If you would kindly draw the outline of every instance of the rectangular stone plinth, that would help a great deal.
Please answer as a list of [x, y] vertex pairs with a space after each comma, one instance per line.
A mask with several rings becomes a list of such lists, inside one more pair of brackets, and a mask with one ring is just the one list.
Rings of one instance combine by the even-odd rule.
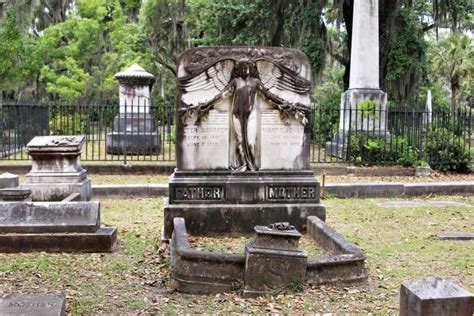
[[468, 316], [472, 316], [474, 309], [474, 296], [462, 288], [455, 284], [446, 280], [436, 277], [430, 277], [412, 281], [406, 281], [401, 284], [400, 291], [400, 316], [416, 316], [427, 315], [440, 316], [445, 315]]
[[159, 132], [134, 132], [131, 131], [127, 132], [115, 132], [107, 134], [107, 153], [112, 154], [159, 154], [161, 150], [161, 140]]
[[279, 203], [257, 204], [190, 204], [186, 205], [180, 204], [171, 205], [166, 202], [164, 209], [164, 238], [170, 239], [173, 228], [173, 218], [178, 217], [182, 217], [185, 219], [188, 231], [192, 234], [197, 235], [205, 235], [215, 233], [251, 233], [255, 225], [268, 225], [277, 222], [284, 221], [292, 223], [299, 231], [306, 231], [306, 219], [310, 216], [316, 216], [325, 221], [326, 213], [324, 205], [317, 203], [291, 203], [283, 204]]
[[0, 201], [31, 201], [31, 190], [25, 188], [17, 187], [15, 188], [10, 188], [0, 189]]
[[249, 243], [246, 247], [245, 281], [244, 296], [249, 297], [253, 297], [268, 293], [274, 290], [280, 290], [288, 287], [295, 288], [302, 288], [305, 282], [305, 278], [307, 261], [307, 253], [303, 251], [293, 250], [281, 250], [266, 248], [255, 247], [254, 243]]
[[109, 252], [113, 250], [117, 235], [117, 229], [112, 227], [103, 227], [92, 233], [47, 233], [15, 234], [0, 234], [0, 252], [12, 253], [23, 252], [43, 251], [48, 252]]
[[87, 178], [81, 182], [77, 183], [27, 183], [23, 187], [31, 189], [32, 199], [34, 201], [61, 201], [69, 196], [73, 193], [79, 193], [80, 197], [76, 200], [83, 201], [90, 201], [92, 194], [91, 180]]
[[11, 294], [0, 298], [0, 315], [9, 316], [31, 315], [46, 316], [62, 316], [66, 315], [66, 300], [64, 294]]
[[94, 233], [100, 228], [100, 208], [99, 203], [93, 202], [48, 203], [44, 202], [34, 203], [11, 202], [9, 203], [0, 203], [0, 233], [6, 234], [11, 233], [85, 233], [83, 232]]

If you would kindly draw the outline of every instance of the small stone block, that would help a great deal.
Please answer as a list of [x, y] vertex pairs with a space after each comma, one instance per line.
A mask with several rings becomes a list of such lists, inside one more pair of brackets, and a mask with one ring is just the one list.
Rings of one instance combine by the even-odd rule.
[[433, 316], [453, 315], [458, 316], [472, 316], [474, 304], [474, 296], [459, 286], [446, 280], [436, 277], [428, 277], [419, 280], [411, 281], [406, 281], [401, 284], [400, 293], [400, 316], [416, 316], [420, 315]]
[[10, 188], [14, 188], [19, 186], [19, 177], [20, 176], [9, 173], [4, 173], [0, 175], [0, 189]]
[[10, 188], [0, 189], [0, 201], [30, 201], [31, 199], [31, 190], [27, 188], [16, 187], [14, 188]]
[[40, 294], [36, 295], [30, 294], [11, 294], [1, 298], [0, 296], [0, 315], [9, 316], [18, 316], [20, 315], [25, 316], [61, 316], [66, 315], [66, 300], [64, 294]]
[[443, 232], [445, 233], [440, 233], [437, 235], [438, 239], [443, 240], [460, 240], [458, 241], [465, 240], [474, 240], [474, 232]]

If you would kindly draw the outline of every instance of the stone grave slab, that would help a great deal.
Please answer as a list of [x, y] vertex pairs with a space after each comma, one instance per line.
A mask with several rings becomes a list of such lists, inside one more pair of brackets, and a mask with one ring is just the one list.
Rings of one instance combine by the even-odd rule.
[[381, 207], [386, 208], [394, 208], [417, 207], [434, 207], [438, 208], [455, 207], [472, 207], [472, 205], [465, 203], [461, 202], [447, 201], [411, 201], [401, 200], [399, 201], [393, 201], [381, 203], [377, 204]]
[[37, 251], [60, 252], [107, 252], [112, 250], [116, 240], [117, 230], [113, 227], [100, 227], [100, 205], [96, 202], [36, 202], [32, 203], [22, 202], [2, 202], [0, 206], [0, 252], [26, 252]]
[[66, 316], [66, 300], [64, 294], [11, 294], [0, 298], [0, 315], [5, 316]]
[[433, 316], [453, 315], [460, 316], [472, 316], [474, 304], [474, 296], [454, 283], [438, 277], [429, 277], [413, 281], [406, 281], [401, 284], [400, 291], [400, 316], [407, 316], [428, 315]]
[[444, 233], [440, 233], [437, 235], [438, 239], [443, 240], [474, 240], [474, 232], [442, 232]]
[[186, 218], [187, 228], [192, 234], [205, 234], [219, 232], [252, 232], [255, 225], [266, 225], [276, 222], [291, 222], [298, 230], [304, 230], [307, 217], [313, 215], [325, 219], [325, 207], [319, 202], [320, 186], [310, 166], [310, 139], [311, 127], [308, 123], [311, 110], [310, 94], [311, 88], [311, 68], [307, 56], [297, 50], [274, 47], [206, 47], [187, 50], [181, 57], [178, 64], [177, 95], [177, 114], [176, 151], [177, 167], [169, 182], [169, 198], [164, 209], [164, 237], [170, 239], [173, 228], [173, 217]]

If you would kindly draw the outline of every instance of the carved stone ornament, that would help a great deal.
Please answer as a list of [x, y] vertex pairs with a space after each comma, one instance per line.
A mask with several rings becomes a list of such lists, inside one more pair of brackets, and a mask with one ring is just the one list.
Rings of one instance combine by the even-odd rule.
[[286, 231], [295, 230], [295, 228], [294, 226], [289, 224], [289, 222], [277, 222], [279, 223], [275, 223], [268, 225], [268, 229], [269, 228], [273, 230], [280, 231]]
[[184, 121], [192, 115], [197, 116], [198, 121], [203, 120], [219, 101], [226, 98], [230, 98], [232, 120], [230, 124], [233, 136], [236, 141], [236, 151], [240, 161], [233, 169], [240, 171], [253, 170], [259, 170], [256, 161], [256, 151], [253, 138], [255, 133], [249, 125], [249, 121], [256, 117], [258, 109], [258, 98], [262, 99], [271, 107], [278, 110], [283, 121], [289, 118], [296, 118], [303, 126], [307, 123], [308, 114], [311, 108], [310, 98], [311, 86], [311, 73], [308, 58], [303, 53], [291, 49], [272, 47], [216, 47], [218, 48], [191, 49], [183, 54], [178, 71], [178, 113]]

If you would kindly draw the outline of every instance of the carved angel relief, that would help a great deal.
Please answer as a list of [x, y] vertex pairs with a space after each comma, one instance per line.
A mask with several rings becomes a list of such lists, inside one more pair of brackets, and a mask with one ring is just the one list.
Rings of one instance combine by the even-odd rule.
[[255, 133], [250, 133], [248, 125], [249, 118], [255, 115], [257, 94], [278, 110], [283, 121], [291, 116], [299, 120], [304, 126], [307, 122], [307, 113], [310, 109], [309, 104], [309, 95], [311, 87], [311, 82], [300, 76], [295, 72], [276, 62], [262, 57], [254, 60], [244, 59], [237, 60], [231, 59], [222, 59], [201, 71], [189, 76], [178, 78], [178, 88], [182, 91], [181, 100], [182, 106], [179, 110], [184, 118], [194, 114], [199, 118], [204, 117], [213, 107], [216, 101], [229, 95], [231, 96], [231, 107], [232, 117], [231, 124], [236, 143], [235, 150], [238, 158], [236, 163], [230, 167], [239, 171], [258, 170], [255, 159], [256, 155], [256, 142], [253, 138]]

